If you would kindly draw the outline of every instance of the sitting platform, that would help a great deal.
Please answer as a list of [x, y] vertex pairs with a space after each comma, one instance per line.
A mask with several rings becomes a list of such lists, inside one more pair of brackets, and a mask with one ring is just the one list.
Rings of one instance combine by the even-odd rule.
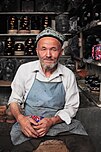
[[69, 152], [69, 150], [68, 150], [63, 142], [59, 140], [48, 140], [46, 141], [41, 143], [39, 147], [38, 146], [37, 150], [33, 151], [34, 152]]

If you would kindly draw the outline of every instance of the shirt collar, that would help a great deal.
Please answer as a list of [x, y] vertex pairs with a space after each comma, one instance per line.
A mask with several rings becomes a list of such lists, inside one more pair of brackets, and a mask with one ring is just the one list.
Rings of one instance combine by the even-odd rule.
[[35, 63], [32, 68], [32, 72], [38, 72], [40, 69], [40, 65], [41, 67], [40, 62], [39, 60], [35, 61], [34, 64], [36, 61], [36, 65]]

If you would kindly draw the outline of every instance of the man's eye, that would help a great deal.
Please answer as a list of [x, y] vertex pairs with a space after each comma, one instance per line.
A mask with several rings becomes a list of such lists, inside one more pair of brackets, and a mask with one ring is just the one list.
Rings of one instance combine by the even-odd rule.
[[45, 51], [46, 49], [47, 48], [42, 48], [41, 51]]
[[52, 51], [57, 51], [57, 49], [56, 48], [52, 48]]

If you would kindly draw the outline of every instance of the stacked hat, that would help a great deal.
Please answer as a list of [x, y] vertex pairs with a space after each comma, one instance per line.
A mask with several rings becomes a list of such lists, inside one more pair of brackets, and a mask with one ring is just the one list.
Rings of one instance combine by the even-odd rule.
[[56, 31], [50, 27], [48, 27], [46, 28], [41, 32], [37, 35], [36, 40], [36, 44], [41, 38], [46, 37], [53, 37], [57, 39], [61, 42], [62, 45], [65, 40], [65, 36], [60, 33], [57, 31]]

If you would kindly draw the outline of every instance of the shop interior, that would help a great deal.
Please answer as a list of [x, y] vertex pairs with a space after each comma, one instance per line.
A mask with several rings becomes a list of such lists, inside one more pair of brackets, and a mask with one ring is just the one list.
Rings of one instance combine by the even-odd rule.
[[96, 148], [96, 152], [101, 152], [101, 33], [101, 2], [98, 0], [54, 0], [56, 1], [50, 0], [1, 0], [0, 3], [0, 142], [6, 139], [9, 135], [10, 130], [15, 120], [11, 115], [7, 108], [7, 104], [11, 91], [11, 83], [18, 68], [23, 63], [38, 59], [35, 50], [35, 41], [36, 35], [44, 29], [49, 26], [63, 34], [65, 37], [65, 41], [63, 45], [64, 52], [60, 59], [60, 63], [71, 69], [75, 74], [77, 81], [78, 86], [80, 93], [80, 107], [76, 117], [81, 121], [90, 137]]

